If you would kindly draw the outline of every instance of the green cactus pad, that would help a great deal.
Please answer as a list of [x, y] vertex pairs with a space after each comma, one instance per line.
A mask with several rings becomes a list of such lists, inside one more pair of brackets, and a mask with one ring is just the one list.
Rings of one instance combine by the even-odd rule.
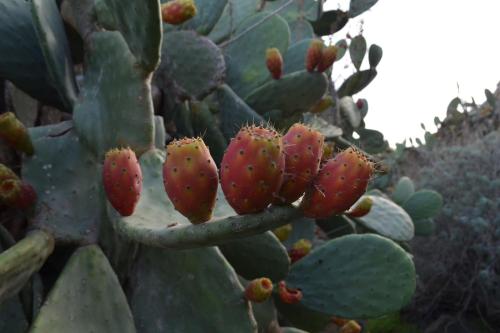
[[285, 278], [288, 273], [290, 265], [290, 260], [287, 252], [284, 247], [272, 232], [268, 232], [258, 235], [229, 242], [219, 245], [219, 248], [236, 272], [244, 278], [250, 280], [262, 277], [266, 277], [275, 282], [279, 281]]
[[341, 39], [335, 43], [335, 45], [337, 48], [336, 62], [342, 59], [346, 53], [348, 48], [347, 42], [345, 39]]
[[411, 217], [401, 207], [390, 200], [377, 196], [364, 196], [361, 200], [366, 197], [369, 197], [372, 201], [372, 206], [368, 214], [355, 220], [360, 223], [360, 224], [382, 235], [397, 241], [407, 241], [412, 239], [415, 233], [413, 223]]
[[287, 117], [297, 113], [301, 113], [305, 112], [318, 102], [322, 98], [326, 91], [328, 86], [328, 81], [325, 73], [310, 73], [306, 71], [301, 71], [283, 76], [280, 80], [273, 80], [261, 86], [249, 94], [245, 99], [248, 105], [258, 113], [263, 114], [272, 110], [280, 110], [283, 112], [282, 116]]
[[0, 332], [13, 333], [23, 333], [27, 331], [28, 327], [28, 322], [24, 313], [22, 305], [18, 298], [11, 298], [0, 304]]
[[264, 10], [270, 12], [275, 12], [285, 19], [288, 23], [296, 20], [300, 18], [304, 18], [311, 21], [316, 21], [318, 18], [318, 2], [314, 0], [295, 0], [291, 1], [287, 0], [274, 0], [265, 2]]
[[415, 229], [415, 235], [418, 236], [429, 236], [433, 234], [435, 232], [436, 228], [436, 223], [431, 219], [419, 219], [421, 220], [417, 220], [413, 221], [413, 222]]
[[287, 304], [282, 302], [275, 292], [274, 297], [275, 305], [281, 315], [287, 319], [292, 324], [299, 329], [302, 329], [312, 333], [324, 332], [324, 328], [331, 322], [331, 315], [326, 314], [316, 311], [314, 311], [306, 307], [302, 303], [292, 304]]
[[310, 39], [305, 39], [298, 42], [290, 46], [286, 53], [285, 53], [283, 57], [284, 67], [284, 74], [290, 74], [296, 72], [305, 70], [305, 62], [307, 51], [313, 39], [309, 38]]
[[335, 215], [325, 219], [319, 219], [316, 221], [318, 225], [327, 235], [331, 239], [337, 238], [343, 236], [351, 234], [356, 233], [356, 226], [354, 221], [344, 215]]
[[359, 128], [355, 130], [359, 136], [358, 144], [361, 149], [370, 154], [375, 154], [380, 153], [386, 150], [388, 146], [388, 144], [384, 138], [383, 134], [380, 132], [375, 130], [363, 128]]
[[177, 251], [166, 250], [146, 247], [138, 259], [135, 270], [131, 277], [129, 298], [138, 331], [143, 333], [172, 332], [188, 332], [192, 333], [217, 332], [255, 332], [256, 324], [250, 314], [250, 307], [243, 297], [244, 291], [234, 271], [216, 248], [206, 248], [193, 250]]
[[219, 105], [219, 113], [220, 125], [222, 132], [227, 140], [229, 140], [234, 137], [241, 127], [248, 124], [260, 124], [264, 122], [264, 119], [247, 105], [239, 96], [235, 94], [229, 86], [223, 84], [217, 91], [217, 97]]
[[0, 3], [0, 36], [2, 36], [2, 41], [0, 44], [0, 77], [12, 82], [19, 88], [28, 94], [32, 97], [50, 105], [62, 108], [63, 102], [51, 80], [39, 42], [35, 31], [30, 10], [30, 3], [27, 1], [11, 0], [5, 0]]
[[72, 111], [73, 106], [76, 102], [78, 94], [73, 69], [73, 65], [64, 27], [63, 22], [61, 17], [55, 0], [31, 0], [34, 27], [37, 34], [51, 80], [51, 82], [57, 90], [65, 110]]
[[225, 6], [222, 14], [210, 33], [208, 37], [215, 42], [218, 43], [230, 36], [239, 25], [249, 16], [255, 13], [258, 5], [257, 0], [237, 0], [239, 1], [229, 0]]
[[228, 2], [228, 0], [195, 0], [197, 11], [196, 15], [185, 23], [179, 26], [180, 29], [187, 30], [194, 30], [200, 34], [205, 35], [209, 34], [216, 24], [221, 17], [224, 9]]
[[352, 19], [353, 18], [363, 13], [368, 10], [379, 1], [377, 0], [351, 0], [350, 3], [349, 15]]
[[[274, 305], [273, 298], [271, 297], [266, 300], [265, 302], [259, 303], [252, 302], [252, 310], [256, 321], [258, 326], [258, 332], [273, 332], [272, 329], [273, 327], [278, 326], [277, 311]], [[240, 281], [245, 289], [248, 284], [248, 282], [240, 277]]]
[[333, 125], [321, 117], [310, 113], [305, 113], [303, 118], [305, 124], [318, 131], [325, 137], [325, 140], [331, 140], [342, 135], [343, 133], [342, 128]]
[[362, 35], [358, 35], [352, 39], [350, 44], [349, 47], [349, 51], [351, 60], [355, 68], [359, 71], [367, 50], [367, 44], [365, 39]]
[[347, 12], [340, 10], [329, 10], [331, 11], [326, 11], [322, 13], [321, 17], [316, 21], [312, 23], [314, 30], [315, 34], [322, 36], [327, 36], [332, 34], [342, 29], [346, 25], [349, 20], [349, 17]]
[[351, 96], [359, 92], [368, 86], [371, 82], [377, 75], [377, 71], [374, 69], [365, 70], [361, 71], [355, 73], [345, 80], [339, 89], [337, 93], [339, 98], [346, 96]]
[[35, 188], [38, 198], [32, 223], [39, 228], [50, 231], [59, 243], [85, 243], [94, 242], [97, 238], [100, 211], [103, 206], [100, 183], [101, 176], [97, 167], [99, 163], [96, 159], [81, 143], [71, 126], [71, 121], [55, 125], [30, 129], [31, 134], [35, 148], [35, 154], [30, 158], [25, 158], [23, 162], [23, 178]]
[[132, 316], [125, 297], [118, 280], [105, 256], [97, 246], [92, 245], [80, 248], [72, 255], [48, 296], [29, 333], [44, 333], [48, 332], [55, 333], [80, 332], [125, 332], [136, 333]]
[[290, 273], [286, 280], [288, 287], [301, 289], [303, 296], [301, 303], [312, 310], [351, 319], [362, 318], [367, 319], [376, 317], [399, 310], [409, 302], [415, 290], [416, 284], [415, 267], [410, 257], [400, 246], [388, 239], [377, 235], [367, 234], [365, 235], [350, 235], [331, 240], [315, 250], [292, 266]]
[[239, 96], [246, 96], [253, 90], [257, 88], [270, 79], [270, 75], [266, 65], [266, 50], [269, 48], [277, 48], [283, 55], [287, 49], [290, 38], [290, 33], [288, 25], [284, 19], [277, 15], [271, 17], [261, 23], [260, 22], [269, 14], [265, 13], [260, 13], [249, 18], [237, 29], [233, 38], [221, 46], [225, 57], [227, 68], [227, 74], [226, 81]]
[[75, 107], [74, 116], [75, 127], [79, 135], [99, 157], [103, 157], [105, 152], [110, 149], [122, 146], [129, 146], [138, 154], [147, 150], [153, 145], [154, 133], [153, 110], [149, 75], [137, 67], [136, 60], [129, 50], [122, 36], [117, 32], [100, 32], [91, 34], [88, 38], [89, 47], [87, 65], [80, 101]]
[[413, 182], [409, 177], [403, 176], [405, 177], [401, 177], [396, 185], [394, 190], [391, 196], [391, 199], [396, 203], [401, 205], [402, 204], [412, 196], [415, 191], [415, 187]]
[[201, 99], [218, 87], [223, 81], [225, 70], [225, 65], [224, 58], [219, 48], [209, 39], [198, 35], [192, 31], [175, 31], [165, 34], [162, 49], [162, 62], [156, 74], [155, 80], [163, 87], [172, 87], [177, 95], [182, 99]]
[[273, 207], [262, 213], [249, 215], [235, 216], [228, 216], [232, 211], [219, 192], [218, 204], [215, 209], [214, 220], [198, 225], [191, 225], [188, 220], [175, 210], [172, 203], [168, 199], [164, 189], [161, 172], [164, 159], [164, 154], [158, 151], [153, 150], [143, 155], [140, 161], [143, 174], [143, 189], [139, 202], [133, 215], [128, 217], [120, 217], [108, 204], [108, 215], [115, 224], [117, 231], [127, 239], [152, 246], [167, 248], [184, 249], [217, 245], [234, 239], [252, 236], [288, 223], [300, 215], [299, 210], [291, 206]]
[[155, 147], [158, 149], [163, 149], [165, 148], [166, 140], [166, 133], [164, 124], [163, 117], [159, 116], [155, 116], [154, 118], [155, 128], [154, 137]]
[[439, 213], [443, 204], [443, 199], [441, 195], [437, 192], [432, 190], [421, 190], [412, 194], [410, 198], [404, 202], [402, 206], [407, 212], [413, 220], [427, 219], [433, 217]]
[[352, 128], [358, 128], [361, 124], [362, 119], [361, 114], [354, 101], [351, 96], [343, 96], [339, 101], [339, 109], [342, 115], [348, 120], [349, 124]]
[[375, 44], [372, 44], [369, 49], [369, 63], [371, 68], [373, 68], [377, 67], [381, 60], [382, 59], [383, 51], [381, 47]]
[[30, 233], [22, 240], [17, 243], [0, 254], [0, 304], [5, 300], [17, 294], [25, 285], [34, 273], [38, 271], [52, 252], [54, 248], [54, 238], [49, 234], [41, 230], [37, 230]]
[[290, 249], [298, 240], [302, 239], [306, 239], [310, 241], [314, 240], [315, 234], [315, 229], [316, 225], [313, 219], [303, 217], [295, 220], [291, 222], [292, 227], [292, 231], [290, 235], [283, 243], [287, 249]]
[[[160, 59], [160, 47], [162, 35], [162, 27], [158, 0], [132, 0], [128, 1], [112, 0], [102, 0], [106, 4], [116, 23], [118, 29], [122, 35], [135, 59], [146, 75], [147, 75], [155, 69]], [[123, 52], [118, 50], [114, 52]]]
[[310, 39], [315, 37], [312, 25], [307, 21], [299, 18], [297, 20], [289, 22], [289, 26], [291, 35], [291, 43], [292, 45], [305, 39]]

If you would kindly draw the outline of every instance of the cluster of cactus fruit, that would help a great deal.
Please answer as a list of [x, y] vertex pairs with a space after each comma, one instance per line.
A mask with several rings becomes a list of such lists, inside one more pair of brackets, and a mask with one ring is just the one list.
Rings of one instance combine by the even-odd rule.
[[[8, 230], [0, 228], [0, 331], [11, 332], [215, 332], [271, 332], [272, 327], [293, 326], [317, 333], [336, 318], [344, 332], [360, 332], [358, 321], [397, 311], [409, 302], [415, 289], [415, 268], [410, 256], [399, 244], [414, 236], [413, 223], [403, 209], [382, 195], [364, 194], [375, 164], [354, 146], [332, 155], [331, 143], [340, 136], [330, 117], [338, 113], [339, 97], [357, 93], [374, 78], [376, 64], [367, 71], [359, 71], [359, 48], [352, 48], [351, 57], [358, 71], [337, 90], [328, 76], [334, 61], [340, 59], [347, 48], [346, 42], [326, 47], [317, 36], [332, 34], [377, 1], [351, 0], [350, 11], [323, 11], [322, 1], [304, 0], [257, 1], [253, 0], [174, 0], [161, 4], [156, 0], [62, 0], [6, 0], [0, 7], [0, 32], [7, 38], [0, 43], [0, 76], [40, 101], [72, 114], [70, 121], [25, 130], [10, 113], [0, 117], [0, 137], [23, 154], [21, 178], [6, 167], [0, 168], [1, 189], [12, 180], [32, 190], [23, 205], [2, 198], [2, 202], [20, 210], [30, 222], [24, 239], [12, 243]], [[370, 64], [378, 63], [381, 54], [370, 52]], [[74, 62], [83, 62], [83, 72], [76, 76]]]

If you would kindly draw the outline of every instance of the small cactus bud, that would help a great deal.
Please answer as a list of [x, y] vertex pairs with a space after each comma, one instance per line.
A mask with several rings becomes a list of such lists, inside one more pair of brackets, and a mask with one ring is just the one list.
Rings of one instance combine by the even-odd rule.
[[358, 99], [356, 102], [356, 105], [358, 109], [362, 109], [364, 106], [364, 101], [362, 99]]
[[273, 230], [273, 232], [280, 241], [283, 242], [287, 240], [290, 235], [292, 230], [292, 226], [291, 224], [287, 224], [287, 225], [282, 226]]
[[329, 108], [333, 105], [334, 105], [334, 102], [332, 98], [328, 96], [328, 97], [323, 98], [310, 109], [309, 112], [316, 114], [321, 113]]
[[174, 0], [166, 3], [161, 6], [161, 10], [162, 18], [163, 22], [168, 23], [173, 25], [177, 25], [181, 24], [195, 16], [197, 12], [196, 6], [193, 0]]
[[360, 333], [362, 329], [360, 325], [355, 321], [354, 320], [350, 320], [344, 325], [340, 328], [339, 333]]
[[322, 57], [322, 53], [324, 45], [321, 39], [314, 39], [310, 44], [310, 45], [307, 51], [306, 58], [306, 67], [307, 71], [312, 72], [313, 72], [320, 62]]
[[246, 288], [245, 293], [245, 298], [249, 301], [259, 303], [266, 301], [271, 295], [273, 290], [273, 285], [271, 280], [267, 278], [259, 278], [251, 281]]
[[290, 289], [286, 287], [286, 285], [285, 281], [281, 281], [279, 284], [279, 296], [282, 302], [288, 304], [295, 304], [299, 302], [302, 298], [302, 293], [300, 290], [296, 289]]
[[24, 183], [18, 179], [8, 179], [0, 182], [0, 201], [4, 202], [8, 206], [15, 208], [22, 209], [26, 209], [34, 205], [36, 201], [37, 197], [35, 192], [31, 185]]
[[0, 116], [0, 138], [6, 141], [6, 143], [13, 147], [15, 149], [23, 152], [29, 155], [33, 154], [34, 150], [31, 139], [28, 132], [26, 128], [16, 117], [12, 112], [6, 112]]
[[266, 50], [266, 64], [269, 71], [274, 79], [277, 80], [281, 78], [283, 71], [283, 60], [282, 56], [280, 52], [277, 48], [271, 48]]
[[305, 239], [300, 239], [295, 243], [293, 244], [292, 249], [289, 250], [289, 255], [292, 263], [294, 263], [310, 253], [312, 246], [311, 242], [309, 240]]
[[372, 207], [373, 201], [370, 197], [364, 197], [352, 208], [347, 213], [346, 215], [350, 217], [355, 217], [353, 218], [361, 217], [367, 215], [370, 211]]
[[332, 66], [336, 59], [337, 53], [337, 49], [334, 45], [326, 47], [322, 50], [321, 59], [318, 65], [318, 72], [323, 72], [329, 68], [331, 66]]

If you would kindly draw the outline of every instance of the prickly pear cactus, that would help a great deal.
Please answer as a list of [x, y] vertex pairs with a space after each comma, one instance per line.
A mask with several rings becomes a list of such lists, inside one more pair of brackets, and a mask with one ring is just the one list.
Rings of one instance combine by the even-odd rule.
[[[14, 242], [8, 228], [0, 227], [0, 329], [12, 333], [29, 332], [265, 332], [278, 326], [277, 313], [298, 328], [284, 328], [287, 332], [320, 331], [333, 315], [351, 319], [366, 319], [396, 311], [409, 303], [415, 288], [415, 269], [410, 256], [392, 240], [407, 240], [414, 235], [406, 214], [378, 198], [372, 212], [356, 224], [343, 214], [327, 217], [338, 221], [318, 221], [308, 218], [296, 203], [276, 203], [284, 170], [283, 140], [276, 130], [272, 139], [257, 135], [251, 140], [269, 140], [264, 143], [249, 143], [257, 149], [244, 159], [244, 170], [260, 172], [262, 182], [245, 181], [244, 172], [233, 172], [231, 181], [216, 188], [218, 177], [215, 165], [208, 170], [199, 163], [221, 164], [222, 159], [236, 169], [245, 150], [234, 137], [244, 125], [252, 125], [261, 133], [272, 124], [283, 131], [299, 120], [308, 123], [306, 114], [327, 98], [327, 117], [309, 124], [330, 142], [340, 134], [328, 115], [338, 112], [361, 132], [368, 105], [338, 99], [358, 92], [374, 78], [382, 49], [370, 47], [370, 70], [359, 70], [367, 48], [361, 35], [348, 46], [346, 40], [319, 53], [321, 70], [306, 70], [306, 55], [313, 39], [336, 31], [377, 1], [352, 1], [350, 11], [323, 11], [322, 1], [190, 0], [131, 0], [126, 2], [113, 0], [8, 0], [0, 5], [0, 30], [6, 37], [0, 41], [0, 79], [7, 79], [43, 103], [56, 106], [71, 115], [69, 120], [52, 125], [29, 128], [27, 139], [34, 153], [22, 155], [21, 181], [31, 185], [37, 193], [36, 204], [17, 212], [29, 222], [23, 239]], [[165, 144], [173, 138], [200, 136], [210, 148], [195, 160], [187, 149], [178, 159], [185, 160], [182, 177], [174, 177]], [[257, 209], [234, 210], [245, 197], [225, 199], [224, 192], [236, 183], [258, 200], [258, 188], [267, 188], [266, 172], [277, 166], [281, 160], [273, 190], [266, 194], [265, 203]], [[336, 90], [329, 76], [331, 63], [349, 51], [357, 72]], [[273, 296], [255, 305], [244, 289], [256, 278], [274, 283]], [[405, 203], [408, 214], [424, 217], [414, 206], [423, 202], [428, 212], [436, 209], [418, 192]], [[135, 153], [137, 160], [124, 159], [105, 162], [106, 152], [118, 148]], [[268, 48], [280, 53], [279, 73], [265, 65]], [[176, 193], [182, 190], [183, 205], [173, 200], [162, 182], [176, 181]], [[279, 239], [269, 231], [287, 225], [292, 229], [289, 241]], [[1, 165], [0, 184], [18, 176]], [[277, 147], [276, 161], [262, 164], [262, 156]], [[311, 172], [316, 173], [324, 140], [320, 140]], [[380, 234], [353, 235], [362, 224]], [[202, 218], [193, 219], [190, 213], [204, 201]], [[113, 195], [124, 200], [109, 201], [109, 190], [118, 188], [124, 192]], [[189, 183], [210, 176], [210, 187]], [[300, 256], [293, 255], [298, 248], [296, 244], [308, 244]], [[229, 144], [231, 156], [223, 154]], [[163, 167], [170, 168], [164, 180]], [[335, 228], [344, 228], [339, 238]], [[338, 176], [355, 182], [347, 174]], [[126, 175], [127, 182], [116, 185]], [[313, 185], [314, 174], [307, 180]], [[135, 207], [121, 207], [128, 202]]]

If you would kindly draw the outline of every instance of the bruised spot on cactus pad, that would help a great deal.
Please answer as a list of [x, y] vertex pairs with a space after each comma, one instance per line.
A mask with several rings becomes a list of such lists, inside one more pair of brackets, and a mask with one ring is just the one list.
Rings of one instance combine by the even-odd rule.
[[273, 286], [272, 281], [268, 278], [259, 278], [251, 281], [248, 285], [245, 290], [245, 298], [249, 301], [259, 303], [266, 301], [271, 295], [273, 290]]

